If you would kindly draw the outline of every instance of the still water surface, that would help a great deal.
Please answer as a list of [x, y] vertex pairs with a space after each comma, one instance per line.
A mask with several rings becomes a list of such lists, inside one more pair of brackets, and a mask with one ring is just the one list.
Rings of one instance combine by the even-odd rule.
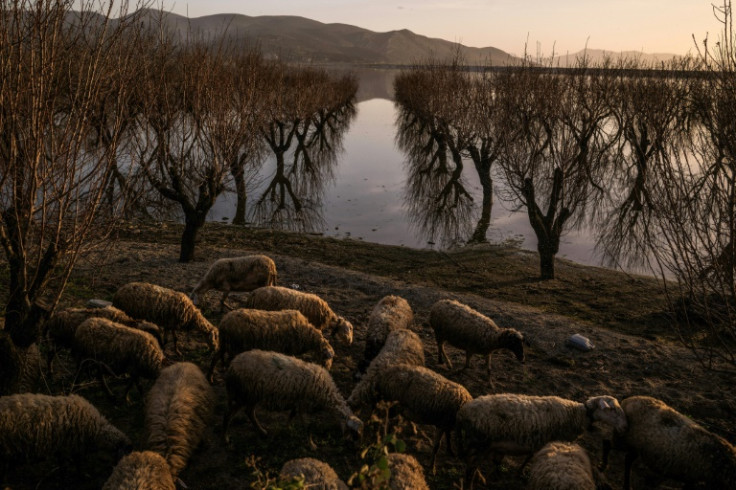
[[[344, 138], [342, 152], [338, 156], [338, 163], [334, 171], [334, 179], [325, 183], [321, 209], [323, 221], [315, 230], [327, 236], [346, 237], [384, 244], [399, 245], [416, 248], [439, 248], [439, 240], [423, 236], [412, 226], [405, 202], [406, 171], [404, 166], [405, 156], [394, 144], [396, 111], [390, 97], [390, 77], [373, 73], [368, 76], [361, 75], [361, 91], [358, 96], [357, 114]], [[523, 239], [522, 248], [536, 251], [536, 239], [524, 210], [515, 212], [499, 199], [494, 200], [491, 226], [486, 237], [493, 242], [509, 239]], [[600, 265], [600, 259], [594, 252], [594, 238], [585, 232], [570, 232], [563, 239], [558, 256], [589, 265]], [[235, 208], [235, 197], [231, 194], [221, 197], [211, 211], [209, 219], [219, 221], [226, 221], [232, 218]], [[482, 202], [482, 192], [473, 167], [468, 165], [465, 179], [476, 203]], [[250, 196], [258, 196], [258, 184], [250, 189]], [[268, 175], [270, 162], [266, 162], [262, 172]]]

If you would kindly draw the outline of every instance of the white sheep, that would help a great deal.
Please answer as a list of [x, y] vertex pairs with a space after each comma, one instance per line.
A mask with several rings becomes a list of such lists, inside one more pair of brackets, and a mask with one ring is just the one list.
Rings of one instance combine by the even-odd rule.
[[412, 455], [400, 453], [391, 453], [387, 456], [390, 475], [388, 486], [388, 490], [429, 490], [424, 474], [423, 468], [416, 459]]
[[237, 354], [254, 348], [275, 351], [290, 355], [297, 355], [312, 351], [315, 351], [326, 369], [330, 369], [335, 353], [333, 348], [320, 331], [311, 324], [304, 315], [295, 310], [272, 311], [239, 309], [225, 315], [219, 325], [220, 344], [218, 350], [213, 356], [208, 375], [210, 382], [218, 359], [225, 367], [225, 357], [231, 359]]
[[362, 431], [363, 423], [353, 414], [327, 370], [318, 365], [302, 361], [296, 358], [275, 352], [256, 350], [250, 350], [237, 355], [232, 361], [225, 375], [225, 381], [228, 397], [228, 407], [224, 420], [224, 428], [225, 440], [229, 442], [228, 429], [231, 418], [240, 407], [245, 406], [248, 417], [264, 437], [267, 433], [256, 417], [255, 410], [258, 405], [270, 410], [291, 410], [295, 413], [299, 413], [303, 410], [329, 410], [340, 422], [344, 432], [349, 431], [358, 436]]
[[194, 304], [198, 305], [200, 299], [212, 288], [223, 292], [220, 305], [221, 309], [225, 304], [225, 300], [231, 291], [242, 292], [248, 292], [261, 287], [275, 285], [277, 278], [276, 265], [272, 259], [264, 255], [252, 255], [243, 257], [223, 258], [215, 261], [191, 292], [190, 296]]
[[589, 398], [583, 403], [554, 396], [535, 396], [516, 394], [497, 394], [478, 397], [462, 405], [457, 415], [456, 429], [459, 433], [467, 466], [467, 480], [471, 485], [477, 469], [476, 458], [488, 452], [500, 457], [505, 454], [530, 456], [550, 441], [574, 441], [597, 420], [619, 431], [626, 430], [626, 417], [617, 400], [610, 396], [598, 396]]
[[131, 448], [131, 441], [127, 436], [107, 421], [94, 406], [85, 399], [77, 395], [61, 396], [52, 396], [40, 394], [19, 394], [0, 397], [0, 481], [4, 470], [12, 462], [32, 462], [51, 457], [63, 457], [72, 456], [80, 462], [83, 456], [96, 449], [110, 453], [119, 457], [119, 453], [127, 451]]
[[252, 291], [246, 301], [246, 307], [269, 311], [291, 309], [300, 311], [315, 327], [322, 331], [327, 330], [347, 346], [353, 342], [353, 325], [344, 318], [335, 314], [326, 301], [314, 294], [306, 293], [283, 287], [273, 286], [267, 286]]
[[[686, 416], [681, 414], [660, 400], [646, 396], [633, 396], [622, 400], [621, 405], [628, 420], [628, 428], [615, 434], [617, 445], [622, 445], [627, 452], [625, 462], [624, 489], [630, 488], [630, 476], [632, 464], [639, 456], [647, 467], [664, 476], [690, 484], [705, 483], [708, 488], [729, 489], [736, 488], [736, 447], [721, 437], [710, 432]], [[604, 451], [604, 467], [607, 461], [607, 451]]]
[[101, 490], [175, 490], [176, 486], [168, 465], [166, 461], [160, 454], [150, 451], [136, 452], [129, 454], [122, 458], [115, 467], [111, 475], [105, 483]]
[[120, 287], [116, 292], [113, 298], [113, 305], [122, 310], [135, 319], [143, 319], [155, 323], [164, 329], [164, 343], [169, 332], [173, 335], [175, 349], [178, 354], [176, 331], [196, 330], [205, 334], [211, 351], [216, 351], [218, 344], [218, 329], [209, 322], [192, 302], [186, 294], [149, 283], [133, 282]]
[[187, 362], [179, 362], [163, 369], [147, 396], [145, 413], [146, 443], [147, 448], [160, 454], [166, 459], [174, 480], [184, 468], [191, 456], [202, 440], [211, 420], [216, 399], [214, 392], [201, 370], [194, 364]]
[[385, 343], [388, 336], [391, 331], [401, 329], [409, 329], [413, 323], [413, 312], [408, 302], [399, 296], [389, 295], [381, 299], [371, 312], [368, 322], [365, 347], [364, 358], [359, 367], [360, 372], [364, 372], [367, 367], [376, 355], [378, 354]]
[[466, 354], [465, 370], [470, 366], [470, 360], [473, 354], [480, 354], [486, 357], [487, 370], [491, 373], [491, 355], [492, 351], [505, 348], [513, 352], [520, 362], [524, 362], [524, 336], [515, 329], [503, 329], [497, 326], [492, 320], [466, 305], [454, 300], [445, 299], [436, 302], [431, 309], [429, 323], [435, 334], [438, 348], [438, 363], [443, 364], [446, 360], [450, 369], [452, 365], [444, 350], [444, 343], [447, 342], [456, 347], [465, 350]]
[[547, 444], [531, 458], [527, 490], [593, 490], [597, 489], [596, 474], [586, 451], [579, 444], [556, 441]]
[[366, 400], [372, 397], [371, 393], [376, 380], [383, 368], [403, 364], [424, 366], [425, 360], [422, 341], [418, 335], [412, 331], [404, 329], [400, 329], [390, 332], [383, 347], [379, 353], [371, 362], [365, 374], [353, 389], [348, 399], [348, 403], [352, 406], [356, 406], [361, 403], [360, 400]]
[[282, 482], [289, 482], [299, 478], [303, 479], [304, 487], [312, 490], [348, 490], [348, 486], [340, 479], [332, 467], [326, 463], [313, 458], [299, 458], [288, 461], [282, 466], [279, 477]]
[[455, 426], [457, 413], [461, 406], [473, 398], [466, 388], [425, 367], [404, 364], [393, 366], [387, 366], [382, 369], [372, 379], [371, 388], [361, 392], [364, 397], [359, 400], [351, 396], [349, 400], [351, 404], [364, 403], [372, 406], [378, 401], [395, 401], [410, 421], [435, 426], [435, 434], [430, 467], [434, 469], [436, 456], [444, 434], [447, 443], [448, 451], [453, 454], [451, 444], [451, 432]]
[[164, 354], [155, 338], [151, 334], [113, 322], [105, 318], [92, 317], [86, 320], [76, 329], [73, 350], [79, 368], [83, 361], [89, 359], [95, 361], [98, 366], [98, 378], [110, 396], [114, 396], [105, 381], [102, 366], [113, 375], [130, 374], [130, 380], [124, 394], [126, 399], [133, 384], [137, 384], [139, 392], [144, 394], [138, 382], [140, 377], [155, 379], [160, 372], [164, 358]]

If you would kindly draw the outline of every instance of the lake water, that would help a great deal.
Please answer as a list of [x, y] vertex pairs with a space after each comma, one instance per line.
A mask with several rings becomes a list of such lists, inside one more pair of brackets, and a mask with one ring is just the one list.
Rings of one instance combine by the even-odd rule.
[[[328, 236], [347, 237], [383, 244], [400, 245], [416, 248], [438, 248], [440, 241], [422, 235], [412, 226], [405, 202], [406, 171], [404, 166], [405, 156], [394, 144], [396, 111], [390, 98], [393, 73], [379, 70], [360, 72], [361, 87], [358, 97], [357, 114], [343, 140], [344, 149], [339, 156], [333, 179], [325, 184], [321, 208], [322, 222], [314, 231]], [[525, 211], [512, 212], [507, 205], [494, 196], [492, 219], [487, 238], [493, 242], [522, 238], [522, 248], [536, 251], [536, 240]], [[600, 259], [594, 252], [594, 238], [587, 233], [570, 232], [563, 239], [558, 256], [589, 265], [600, 265]], [[221, 196], [208, 217], [215, 221], [227, 221], [233, 217], [235, 206], [234, 195]], [[467, 184], [476, 203], [482, 202], [482, 192], [473, 167], [470, 163], [465, 170]], [[258, 185], [249, 192], [252, 197], [258, 195]], [[263, 173], [267, 175], [270, 170], [268, 161], [264, 166]]]

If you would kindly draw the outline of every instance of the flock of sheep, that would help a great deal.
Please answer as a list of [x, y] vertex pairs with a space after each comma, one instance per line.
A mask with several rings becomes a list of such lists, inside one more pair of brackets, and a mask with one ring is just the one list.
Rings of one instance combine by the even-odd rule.
[[[359, 364], [359, 380], [346, 399], [328, 373], [336, 354], [327, 336], [347, 345], [353, 341], [353, 326], [316, 295], [276, 286], [276, 266], [269, 257], [257, 255], [216, 261], [189, 295], [147, 283], [127, 283], [114, 294], [112, 306], [101, 308], [72, 308], [58, 312], [46, 323], [48, 372], [58, 348], [70, 348], [79, 368], [93, 371], [108, 391], [105, 375], [130, 375], [125, 396], [135, 384], [143, 396], [140, 378], [156, 380], [145, 395], [145, 450], [132, 452], [131, 440], [107, 421], [92, 404], [80, 396], [52, 396], [27, 393], [0, 397], [0, 483], [9, 465], [63, 454], [81, 457], [94, 447], [121, 457], [103, 489], [173, 489], [214, 418], [215, 395], [212, 385], [217, 366], [221, 363], [228, 404], [223, 418], [223, 437], [229, 441], [231, 419], [241, 407], [261, 435], [269, 433], [256, 416], [256, 410], [290, 410], [293, 417], [314, 410], [326, 411], [347, 437], [360, 439], [366, 414], [380, 401], [393, 402], [410, 422], [436, 427], [429, 469], [433, 471], [443, 438], [449, 454], [461, 457], [466, 466], [465, 484], [470, 488], [482, 475], [478, 468], [499, 462], [504, 455], [526, 455], [529, 466], [528, 489], [592, 489], [604, 484], [599, 470], [576, 439], [596, 422], [610, 427], [613, 439], [604, 441], [603, 468], [612, 447], [626, 451], [624, 488], [629, 488], [631, 465], [637, 455], [653, 471], [689, 484], [704, 483], [711, 488], [736, 488], [736, 448], [653, 397], [633, 396], [620, 401], [604, 395], [577, 401], [557, 397], [504, 393], [472, 397], [466, 388], [425, 366], [424, 345], [413, 330], [414, 314], [407, 300], [393, 295], [383, 297], [371, 312], [367, 326], [364, 358]], [[482, 355], [491, 374], [491, 353], [506, 348], [524, 363], [525, 336], [517, 330], [500, 328], [490, 319], [456, 300], [440, 300], [432, 306], [428, 320], [435, 334], [440, 364], [448, 363], [444, 343], [466, 351], [466, 369], [473, 354]], [[177, 332], [193, 331], [203, 333], [213, 354], [208, 374], [191, 362], [167, 363], [162, 347], [170, 336], [178, 353]], [[281, 470], [281, 478], [302, 477], [309, 488], [348, 488], [328, 464], [309, 457], [287, 462]], [[390, 488], [427, 489], [423, 467], [409, 454], [389, 454]], [[229, 311], [216, 328], [195, 305], [211, 289], [222, 291], [222, 306], [230, 291], [249, 291], [245, 308]]]

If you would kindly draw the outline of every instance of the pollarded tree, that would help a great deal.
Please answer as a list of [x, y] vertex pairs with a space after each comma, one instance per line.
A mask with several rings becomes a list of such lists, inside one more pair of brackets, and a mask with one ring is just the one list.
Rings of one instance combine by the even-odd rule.
[[[100, 215], [105, 190], [112, 174], [127, 118], [132, 89], [130, 76], [139, 69], [135, 31], [138, 27], [137, 15], [127, 16], [127, 2], [115, 10], [112, 2], [47, 0], [2, 0], [0, 4], [0, 242], [8, 267], [8, 293], [4, 307], [5, 327], [0, 333], [0, 395], [13, 390], [23, 358], [23, 351], [38, 340], [41, 320], [57, 303], [80, 254], [106, 239], [114, 224], [114, 214]], [[98, 145], [89, 145], [97, 138], [100, 106], [104, 106], [108, 137]]]

